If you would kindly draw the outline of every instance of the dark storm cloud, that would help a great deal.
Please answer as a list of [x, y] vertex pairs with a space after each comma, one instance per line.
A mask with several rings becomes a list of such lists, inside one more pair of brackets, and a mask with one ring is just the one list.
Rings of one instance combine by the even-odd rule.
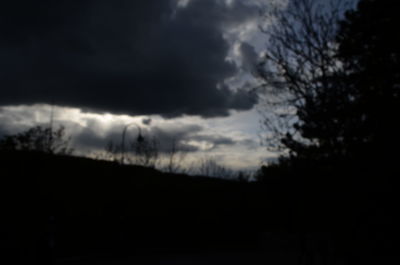
[[244, 70], [253, 74], [257, 74], [258, 71], [257, 66], [259, 61], [259, 57], [253, 46], [247, 43], [242, 43], [240, 47], [240, 50], [242, 58], [242, 64], [243, 70]]
[[142, 119], [142, 124], [146, 125], [150, 125], [152, 121], [152, 119], [150, 118], [146, 118]]
[[236, 74], [238, 70], [234, 64], [225, 60], [229, 47], [222, 34], [224, 29], [234, 26], [256, 15], [256, 10], [247, 5], [237, 3], [230, 7], [225, 6], [222, 1], [208, 0], [194, 0], [184, 9], [175, 10], [176, 0], [116, 1], [97, 0], [75, 1], [49, 0], [35, 1], [1, 1], [0, 8], [0, 75], [1, 105], [41, 103], [54, 103], [58, 105], [72, 106], [99, 111], [134, 114], [160, 114], [164, 116], [178, 116], [184, 114], [208, 116], [227, 115], [229, 109], [245, 110], [251, 108], [256, 101], [244, 91], [233, 92], [224, 85], [217, 87], [223, 80]]

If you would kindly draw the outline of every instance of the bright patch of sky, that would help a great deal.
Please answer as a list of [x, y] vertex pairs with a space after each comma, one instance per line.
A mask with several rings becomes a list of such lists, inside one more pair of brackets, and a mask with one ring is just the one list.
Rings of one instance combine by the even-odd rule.
[[[37, 125], [46, 126], [50, 125], [51, 115], [53, 110], [54, 127], [61, 125], [66, 126], [66, 133], [71, 137], [73, 146], [76, 150], [78, 155], [92, 155], [103, 152], [107, 143], [111, 140], [119, 144], [122, 130], [125, 126], [130, 124], [140, 126], [145, 135], [152, 136], [168, 141], [169, 137], [174, 137], [183, 144], [192, 148], [186, 156], [186, 163], [190, 164], [210, 158], [220, 165], [236, 170], [255, 170], [266, 161], [276, 156], [267, 152], [264, 147], [260, 145], [258, 116], [254, 110], [242, 112], [233, 112], [229, 117], [205, 119], [195, 116], [187, 116], [171, 119], [165, 119], [159, 116], [139, 116], [117, 115], [109, 113], [101, 113], [84, 112], [77, 108], [57, 107], [41, 104], [34, 105], [8, 106], [0, 108], [0, 131], [3, 135], [21, 132]], [[128, 131], [128, 140], [136, 138], [137, 132], [136, 126], [132, 126]]]

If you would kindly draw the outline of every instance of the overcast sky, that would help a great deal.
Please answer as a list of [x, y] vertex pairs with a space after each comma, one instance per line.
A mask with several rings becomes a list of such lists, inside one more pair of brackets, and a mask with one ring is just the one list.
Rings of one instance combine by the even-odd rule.
[[[155, 136], [164, 142], [174, 139], [194, 157], [211, 156], [221, 163], [234, 168], [257, 168], [264, 160], [274, 156], [259, 144], [259, 117], [256, 110], [258, 100], [250, 91], [256, 85], [250, 74], [266, 40], [257, 27], [260, 22], [259, 11], [274, 1], [268, 0], [149, 0], [143, 1], [121, 0], [117, 1], [105, 0], [48, 0], [34, 1], [1, 1], [0, 8], [0, 69], [0, 135], [15, 133], [33, 126], [50, 122], [50, 104], [54, 105], [54, 118], [56, 123], [65, 125], [77, 150], [82, 153], [102, 150], [109, 139], [119, 140], [124, 126], [133, 122], [141, 126], [146, 134]], [[135, 135], [136, 130], [134, 125], [129, 134]], [[284, 7], [286, 0], [276, 1]]]

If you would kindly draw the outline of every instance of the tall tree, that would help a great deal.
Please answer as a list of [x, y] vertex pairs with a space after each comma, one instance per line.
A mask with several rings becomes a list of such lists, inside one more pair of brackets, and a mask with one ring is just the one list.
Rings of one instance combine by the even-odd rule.
[[304, 158], [321, 158], [340, 154], [344, 150], [340, 147], [343, 133], [343, 108], [348, 102], [348, 92], [341, 82], [342, 70], [341, 65], [336, 56], [338, 47], [335, 41], [342, 10], [347, 6], [345, 1], [331, 1], [328, 6], [320, 5], [317, 1], [309, 0], [291, 1], [286, 9], [275, 9], [265, 14], [266, 18], [273, 21], [264, 32], [268, 38], [267, 50], [261, 63], [259, 75], [264, 82], [267, 92], [265, 96], [267, 104], [266, 118], [264, 124], [268, 130], [274, 132], [268, 140], [275, 140], [275, 147], [289, 151], [291, 157]]
[[[392, 116], [399, 111], [399, 38], [395, 33], [394, 26], [399, 19], [391, 5], [395, 1], [385, 1], [361, 0], [356, 10], [349, 10], [343, 18], [341, 10], [346, 7], [341, 1], [332, 1], [329, 7], [319, 5], [313, 0], [294, 1], [289, 8], [274, 14], [275, 24], [266, 31], [269, 39], [268, 49], [260, 68], [260, 75], [268, 88], [282, 99], [278, 104], [280, 112], [272, 118], [287, 118], [286, 127], [275, 129], [274, 137], [278, 137], [280, 146], [288, 150], [292, 158], [333, 161], [337, 159], [359, 158], [373, 155], [373, 152], [381, 151], [391, 142], [398, 143], [397, 132]], [[276, 126], [276, 121], [271, 118], [265, 120], [267, 126]], [[283, 107], [291, 111], [282, 112]]]
[[375, 158], [380, 157], [390, 161], [393, 157], [391, 153], [389, 156], [388, 148], [397, 151], [400, 147], [400, 131], [396, 121], [397, 114], [400, 113], [400, 37], [397, 33], [397, 28], [400, 23], [400, 17], [395, 7], [397, 2], [393, 0], [386, 1], [368, 0], [363, 0], [359, 2], [357, 10], [347, 12], [346, 17], [340, 24], [340, 30], [337, 36], [337, 41], [339, 45], [338, 56], [343, 63], [346, 76], [346, 85], [354, 92], [353, 115], [359, 119], [354, 124], [358, 125], [353, 134], [358, 137], [360, 144], [364, 145], [359, 151]]

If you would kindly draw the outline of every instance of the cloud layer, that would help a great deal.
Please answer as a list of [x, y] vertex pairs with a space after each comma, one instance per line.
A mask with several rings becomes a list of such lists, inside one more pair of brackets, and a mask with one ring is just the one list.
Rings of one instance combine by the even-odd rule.
[[[172, 119], [165, 119], [157, 115], [150, 117], [142, 116], [134, 117], [126, 115], [100, 114], [96, 113], [84, 112], [77, 108], [65, 108], [55, 107], [52, 114], [52, 107], [47, 105], [0, 107], [0, 137], [25, 131], [34, 126], [48, 126], [52, 116], [54, 117], [54, 127], [65, 125], [67, 135], [71, 137], [71, 143], [76, 155], [98, 155], [104, 153], [107, 144], [111, 141], [117, 145], [121, 144], [122, 131], [127, 125], [131, 125], [126, 134], [126, 150], [136, 138], [138, 134], [137, 126], [140, 126], [143, 135], [147, 138], [155, 138], [158, 143], [158, 149], [161, 155], [167, 155], [171, 150], [174, 143], [176, 150], [186, 152], [188, 161], [198, 162], [206, 157], [215, 159], [220, 164], [237, 169], [255, 168], [271, 154], [266, 154], [264, 147], [260, 146], [258, 138], [251, 126], [257, 126], [256, 122], [251, 120], [257, 119], [252, 112], [241, 112], [237, 114], [222, 118], [203, 119], [199, 117], [183, 117]], [[238, 121], [243, 128], [238, 128]]]
[[[251, 5], [243, 1], [201, 0], [181, 1], [174, 0], [118, 1], [97, 0], [73, 1], [52, 0], [34, 1], [22, 0], [1, 2], [0, 7], [0, 53], [2, 60], [0, 67], [1, 105], [44, 103], [54, 103], [58, 105], [77, 107], [90, 110], [139, 115], [144, 114], [159, 114], [164, 116], [199, 115], [207, 117], [228, 115], [229, 109], [244, 110], [251, 109], [257, 100], [245, 91], [231, 89], [223, 82], [239, 73], [240, 67], [232, 61], [227, 60], [231, 45], [225, 34], [257, 17], [257, 5]], [[246, 54], [252, 54], [251, 47], [246, 46]]]

